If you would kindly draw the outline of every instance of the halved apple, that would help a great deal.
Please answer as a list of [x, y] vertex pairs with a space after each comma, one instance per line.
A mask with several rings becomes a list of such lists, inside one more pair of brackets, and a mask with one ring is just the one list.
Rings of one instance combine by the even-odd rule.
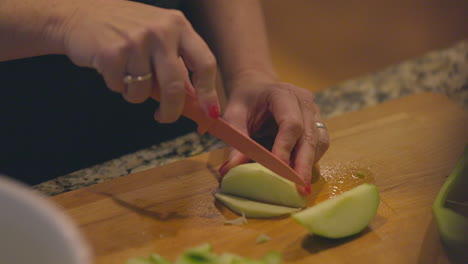
[[244, 213], [246, 217], [259, 218], [267, 218], [291, 214], [297, 212], [301, 210], [300, 208], [295, 208], [282, 206], [263, 203], [254, 201], [247, 199], [225, 194], [221, 193], [215, 193], [215, 197], [220, 201], [227, 207], [236, 213], [240, 214]]
[[220, 191], [224, 194], [228, 194], [245, 198], [251, 200], [276, 205], [298, 208], [302, 208], [306, 206], [306, 199], [297, 190], [295, 183], [284, 178], [257, 163], [247, 163], [232, 168], [224, 177], [221, 183]]
[[345, 192], [333, 198], [320, 203], [314, 206], [292, 215], [292, 218], [305, 227], [310, 233], [329, 238], [341, 238], [353, 235], [362, 231], [372, 220], [375, 216], [380, 202], [379, 191], [375, 185], [365, 183], [355, 188]]

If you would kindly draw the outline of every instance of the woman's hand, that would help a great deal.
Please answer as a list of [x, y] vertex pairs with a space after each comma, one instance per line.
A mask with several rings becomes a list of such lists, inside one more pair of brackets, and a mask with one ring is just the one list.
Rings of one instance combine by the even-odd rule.
[[[316, 122], [322, 122], [318, 107], [314, 102], [314, 98], [311, 92], [291, 84], [277, 82], [271, 79], [265, 78], [250, 77], [240, 80], [236, 80], [228, 85], [231, 91], [230, 100], [224, 115], [225, 119], [234, 126], [255, 139], [270, 150], [283, 161], [291, 165], [302, 178], [307, 182], [311, 181], [313, 165], [318, 162], [329, 147], [329, 136], [326, 128], [317, 128]], [[220, 174], [224, 175], [231, 167], [250, 161], [246, 156], [237, 151], [233, 150], [230, 155], [229, 159], [220, 169]]]
[[[134, 103], [139, 103], [144, 101], [152, 95], [157, 88], [161, 98], [159, 110], [155, 114], [155, 119], [164, 123], [176, 121], [181, 114], [183, 109], [186, 89], [192, 89], [189, 80], [187, 69], [192, 73], [192, 83], [203, 110], [209, 115], [215, 118], [219, 115], [219, 105], [215, 87], [216, 61], [214, 56], [206, 44], [193, 28], [189, 22], [180, 11], [164, 9], [128, 1], [109, 1], [97, 0], [85, 1], [76, 1], [76, 6], [70, 6], [71, 13], [61, 29], [64, 33], [63, 41], [65, 52], [76, 65], [95, 68], [103, 77], [107, 85], [111, 90], [122, 94], [127, 101]], [[147, 80], [133, 82], [126, 84], [123, 80], [125, 76], [149, 76], [150, 72], [152, 77]]]

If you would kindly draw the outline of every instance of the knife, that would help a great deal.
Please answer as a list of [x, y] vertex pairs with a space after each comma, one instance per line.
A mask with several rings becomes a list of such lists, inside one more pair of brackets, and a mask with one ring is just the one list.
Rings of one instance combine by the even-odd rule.
[[[183, 111], [183, 115], [195, 121], [198, 125], [198, 133], [203, 134], [207, 132], [221, 140], [247, 156], [249, 158], [259, 163], [282, 177], [287, 179], [301, 186], [307, 186], [307, 183], [287, 164], [274, 155], [264, 147], [248, 136], [244, 134], [239, 130], [232, 126], [220, 117], [216, 119], [211, 118], [206, 115], [201, 108], [193, 92], [187, 90], [186, 94], [185, 103]], [[154, 100], [161, 101], [158, 92], [154, 92], [152, 96]]]

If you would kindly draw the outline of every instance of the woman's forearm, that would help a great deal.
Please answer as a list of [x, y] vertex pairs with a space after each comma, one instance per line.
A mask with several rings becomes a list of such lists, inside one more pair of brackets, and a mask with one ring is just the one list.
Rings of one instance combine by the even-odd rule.
[[215, 53], [224, 79], [228, 83], [236, 79], [251, 75], [263, 75], [267, 78], [277, 79], [271, 60], [268, 45], [262, 10], [259, 2], [255, 0], [204, 0], [202, 1], [189, 1], [193, 6], [189, 7], [193, 12], [193, 18], [194, 23], [199, 29]]
[[59, 54], [64, 53], [61, 33], [61, 29], [66, 21], [67, 17], [72, 15], [75, 3], [73, 0], [23, 0], [19, 1], [15, 0], [2, 0], [0, 3], [0, 61], [47, 54]]

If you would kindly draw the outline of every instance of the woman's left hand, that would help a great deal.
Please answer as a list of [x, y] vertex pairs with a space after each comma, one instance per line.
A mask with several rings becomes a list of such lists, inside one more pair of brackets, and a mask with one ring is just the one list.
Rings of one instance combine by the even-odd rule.
[[[318, 128], [316, 122], [322, 122], [318, 106], [314, 102], [313, 94], [307, 90], [288, 83], [283, 83], [267, 78], [249, 77], [236, 80], [227, 85], [231, 92], [230, 99], [225, 112], [224, 117], [228, 122], [272, 151], [272, 153], [291, 166], [307, 182], [311, 182], [313, 165], [319, 161], [329, 147], [329, 135], [326, 128]], [[222, 176], [234, 166], [244, 163], [249, 162], [249, 158], [234, 149], [230, 154], [228, 161], [218, 170]], [[305, 189], [304, 193], [310, 193], [310, 189]]]

